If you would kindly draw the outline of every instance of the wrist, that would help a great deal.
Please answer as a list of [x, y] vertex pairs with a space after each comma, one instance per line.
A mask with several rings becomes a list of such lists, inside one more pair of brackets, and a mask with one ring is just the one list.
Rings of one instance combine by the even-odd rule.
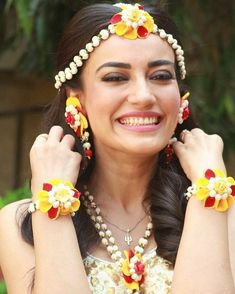
[[[37, 193], [33, 194], [33, 199], [37, 200], [30, 204], [29, 208], [29, 212], [35, 212], [37, 209], [43, 213], [47, 213], [50, 219], [56, 219], [60, 216], [71, 214], [73, 216], [80, 206], [80, 202], [79, 198], [80, 196], [80, 192], [74, 188], [71, 182], [67, 181], [63, 181], [59, 179], [53, 179], [43, 183], [42, 187]], [[32, 189], [36, 189], [36, 184]]]

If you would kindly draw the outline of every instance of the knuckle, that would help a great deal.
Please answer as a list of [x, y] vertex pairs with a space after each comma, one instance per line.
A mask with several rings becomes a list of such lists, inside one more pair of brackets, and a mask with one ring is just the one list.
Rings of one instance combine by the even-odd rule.
[[191, 133], [198, 135], [197, 134], [199, 135], [201, 134], [205, 134], [205, 133], [202, 129], [198, 128], [195, 128], [191, 130]]
[[66, 134], [64, 137], [64, 139], [66, 139], [70, 141], [75, 143], [75, 139], [74, 136], [73, 136], [70, 134]]
[[60, 133], [63, 132], [63, 128], [62, 127], [58, 125], [55, 125], [51, 127], [50, 132], [53, 131], [51, 132], [55, 132], [58, 133], [56, 132]]
[[211, 138], [219, 144], [223, 145], [223, 141], [222, 137], [217, 134], [213, 134], [212, 133]]

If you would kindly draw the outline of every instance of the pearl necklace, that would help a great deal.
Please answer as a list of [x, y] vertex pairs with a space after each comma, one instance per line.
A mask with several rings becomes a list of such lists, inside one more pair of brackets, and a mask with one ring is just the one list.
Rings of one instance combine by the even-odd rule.
[[94, 224], [96, 228], [101, 239], [102, 244], [105, 246], [111, 258], [117, 265], [120, 269], [127, 289], [127, 293], [138, 293], [140, 286], [143, 286], [145, 270], [144, 262], [143, 264], [142, 259], [142, 254], [144, 253], [144, 249], [148, 242], [153, 226], [150, 215], [150, 222], [147, 224], [144, 236], [139, 239], [138, 244], [134, 249], [135, 250], [130, 249], [124, 252], [126, 259], [123, 258], [121, 252], [116, 244], [115, 239], [112, 234], [107, 225], [105, 224], [101, 215], [101, 211], [94, 201], [94, 197], [89, 193], [86, 186], [84, 186], [84, 193], [81, 197], [86, 208], [87, 212]]

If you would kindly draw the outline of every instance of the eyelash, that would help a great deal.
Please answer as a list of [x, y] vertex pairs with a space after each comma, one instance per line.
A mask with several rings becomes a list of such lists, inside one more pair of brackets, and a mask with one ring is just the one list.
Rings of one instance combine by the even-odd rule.
[[124, 81], [128, 79], [122, 76], [118, 76], [118, 75], [116, 76], [107, 76], [102, 78], [102, 81], [107, 82], [115, 82]]
[[[168, 80], [175, 79], [175, 78], [172, 73], [168, 72], [161, 72], [149, 78], [152, 80], [166, 81]], [[102, 78], [102, 81], [107, 82], [120, 82], [128, 80], [129, 79], [125, 77], [120, 75], [115, 75], [111, 76], [106, 76]]]

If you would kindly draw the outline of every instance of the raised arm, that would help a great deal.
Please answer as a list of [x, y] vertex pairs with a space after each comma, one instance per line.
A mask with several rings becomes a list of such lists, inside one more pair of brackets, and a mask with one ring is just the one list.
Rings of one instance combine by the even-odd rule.
[[[171, 294], [186, 294], [191, 293], [202, 294], [206, 293], [220, 294], [222, 293], [231, 294], [235, 293], [229, 258], [227, 220], [227, 212], [218, 212], [213, 209], [204, 208], [202, 203], [193, 196], [189, 201], [187, 208], [184, 227], [176, 262], [172, 290]], [[184, 134], [183, 142], [177, 142], [174, 146], [175, 151], [188, 178], [194, 183], [198, 178], [202, 177], [207, 169], [221, 169], [225, 171], [225, 167], [222, 157], [223, 143], [220, 137], [216, 135], [208, 135], [199, 129], [195, 129]]]
[[230, 261], [232, 272], [234, 284], [234, 288], [235, 286], [235, 205], [233, 205], [229, 211], [228, 214], [228, 227], [229, 245], [229, 253]]
[[[8, 293], [27, 293], [29, 283], [23, 282], [22, 281], [30, 268], [34, 267], [35, 271], [33, 292], [34, 294], [65, 293], [82, 293], [86, 294], [91, 293], [89, 287], [73, 223], [70, 215], [62, 216], [55, 220], [50, 220], [45, 212], [36, 211], [32, 215], [32, 224], [34, 240], [34, 249], [27, 245], [27, 249], [23, 241], [19, 241], [19, 236], [17, 231], [13, 232], [10, 228], [13, 243], [15, 238], [16, 243], [20, 244], [17, 254], [17, 262], [19, 265], [27, 254], [30, 256], [30, 266], [26, 260], [27, 267], [22, 268], [20, 275], [13, 268], [13, 263], [9, 266], [8, 261], [4, 259], [3, 271], [5, 271], [7, 284], [9, 284]], [[38, 136], [34, 143], [30, 153], [30, 157], [32, 173], [31, 189], [33, 197], [33, 201], [35, 201], [37, 192], [41, 189], [43, 184], [54, 178], [58, 178], [65, 181], [70, 180], [74, 185], [77, 179], [80, 165], [81, 157], [78, 153], [72, 151], [75, 142], [73, 137], [69, 135], [64, 136], [62, 128], [58, 126], [53, 126], [48, 135], [44, 134]], [[0, 248], [0, 256], [9, 253], [3, 244]], [[10, 269], [14, 273], [8, 273]], [[14, 280], [18, 282], [15, 285]], [[22, 252], [19, 250], [27, 250]], [[6, 238], [3, 239], [7, 242]]]

